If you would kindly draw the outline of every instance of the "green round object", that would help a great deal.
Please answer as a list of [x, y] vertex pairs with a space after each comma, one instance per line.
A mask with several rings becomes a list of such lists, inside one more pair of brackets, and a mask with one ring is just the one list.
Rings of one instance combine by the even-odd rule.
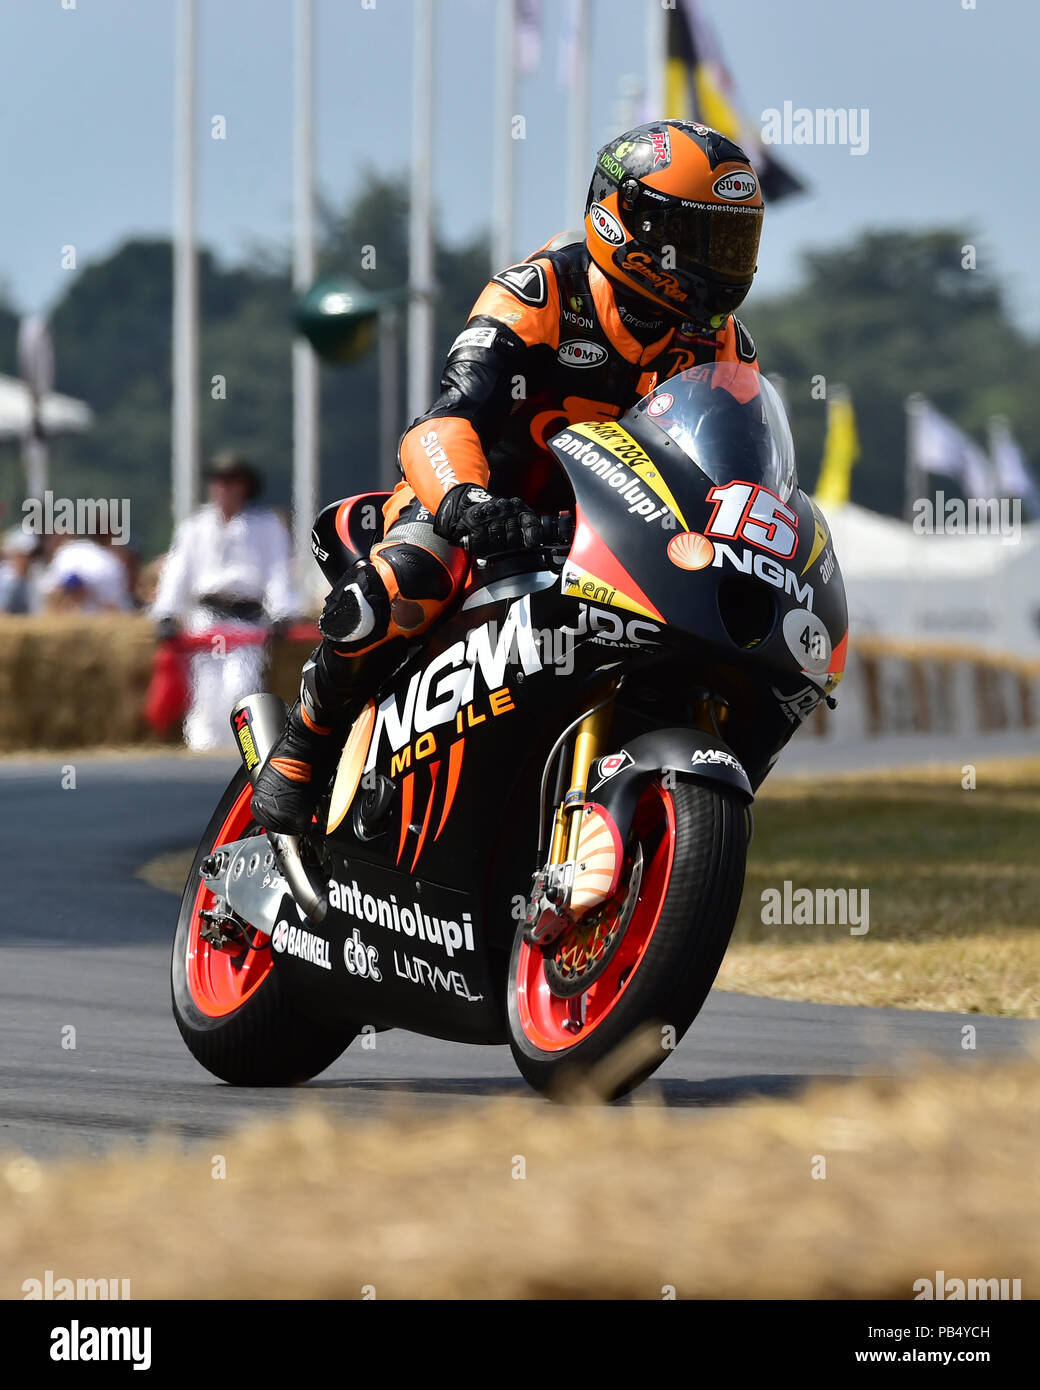
[[322, 360], [341, 365], [351, 364], [363, 357], [373, 343], [377, 317], [381, 306], [379, 298], [344, 276], [322, 278], [298, 299], [296, 309], [296, 324]]

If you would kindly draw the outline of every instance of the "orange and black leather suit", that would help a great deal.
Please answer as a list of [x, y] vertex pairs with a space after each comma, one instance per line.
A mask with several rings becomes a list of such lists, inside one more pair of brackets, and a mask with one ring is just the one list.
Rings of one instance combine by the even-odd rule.
[[520, 497], [537, 511], [550, 512], [573, 505], [569, 488], [545, 443], [569, 423], [618, 418], [663, 380], [694, 365], [720, 360], [757, 364], [754, 341], [733, 315], [717, 331], [666, 320], [649, 299], [623, 298], [592, 261], [581, 234], [563, 234], [523, 262], [496, 275], [483, 290], [447, 357], [438, 399], [403, 435], [398, 456], [404, 477], [384, 507], [385, 534], [369, 555], [390, 603], [381, 598], [377, 625], [363, 640], [338, 646], [344, 656], [368, 651], [392, 637], [411, 637], [426, 631], [453, 600], [467, 573], [468, 556], [433, 531], [433, 518], [445, 495], [460, 484], [476, 484], [501, 497]]

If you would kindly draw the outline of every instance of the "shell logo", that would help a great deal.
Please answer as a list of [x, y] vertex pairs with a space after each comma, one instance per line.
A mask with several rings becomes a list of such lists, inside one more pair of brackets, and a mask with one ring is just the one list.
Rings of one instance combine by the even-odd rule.
[[700, 570], [712, 564], [715, 556], [715, 548], [710, 539], [700, 533], [684, 532], [672, 538], [668, 543], [667, 552], [668, 557], [677, 567], [692, 571]]

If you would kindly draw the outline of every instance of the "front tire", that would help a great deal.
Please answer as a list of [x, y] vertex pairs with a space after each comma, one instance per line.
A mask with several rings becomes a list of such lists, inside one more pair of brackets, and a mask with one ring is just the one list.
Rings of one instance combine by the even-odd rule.
[[201, 840], [183, 893], [171, 960], [172, 1006], [177, 1025], [191, 1053], [207, 1070], [222, 1080], [238, 1086], [285, 1086], [305, 1081], [323, 1071], [340, 1056], [357, 1032], [352, 1028], [330, 1031], [299, 1012], [285, 996], [282, 982], [272, 962], [268, 937], [258, 933], [254, 948], [237, 957], [216, 949], [199, 937], [200, 913], [214, 901], [198, 875], [202, 860], [217, 847], [257, 832], [250, 813], [251, 787], [243, 769], [230, 782]]
[[559, 1096], [563, 1082], [594, 1067], [643, 1024], [661, 1028], [661, 1049], [634, 1071], [610, 1083], [608, 1100], [635, 1088], [667, 1058], [701, 1009], [725, 954], [741, 898], [747, 845], [747, 822], [742, 802], [717, 788], [682, 781], [669, 790], [659, 777], [645, 789], [636, 809], [622, 878], [630, 896], [583, 920], [545, 952], [524, 943], [522, 930], [516, 934], [509, 968], [508, 1015], [511, 1048], [520, 1073], [538, 1092]]

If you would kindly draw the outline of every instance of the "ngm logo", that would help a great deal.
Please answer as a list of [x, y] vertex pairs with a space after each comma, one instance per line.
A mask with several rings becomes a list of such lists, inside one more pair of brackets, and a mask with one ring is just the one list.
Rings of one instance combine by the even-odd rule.
[[473, 703], [478, 686], [499, 697], [500, 708], [505, 708], [509, 692], [504, 691], [507, 666], [513, 663], [528, 676], [544, 669], [532, 623], [529, 594], [512, 603], [502, 624], [486, 624], [470, 632], [466, 638], [451, 645], [411, 678], [401, 708], [396, 695], [390, 695], [378, 706], [365, 770], [375, 767], [384, 732], [395, 754], [417, 735], [422, 735], [454, 720], [464, 707]]
[[813, 608], [814, 588], [809, 582], [803, 584], [795, 573], [770, 555], [748, 549], [739, 551], [724, 543], [712, 540], [700, 533], [686, 532], [672, 538], [667, 549], [668, 557], [677, 567], [692, 571], [699, 571], [709, 567], [720, 568], [732, 567], [742, 574], [755, 577], [785, 592], [811, 612]]

